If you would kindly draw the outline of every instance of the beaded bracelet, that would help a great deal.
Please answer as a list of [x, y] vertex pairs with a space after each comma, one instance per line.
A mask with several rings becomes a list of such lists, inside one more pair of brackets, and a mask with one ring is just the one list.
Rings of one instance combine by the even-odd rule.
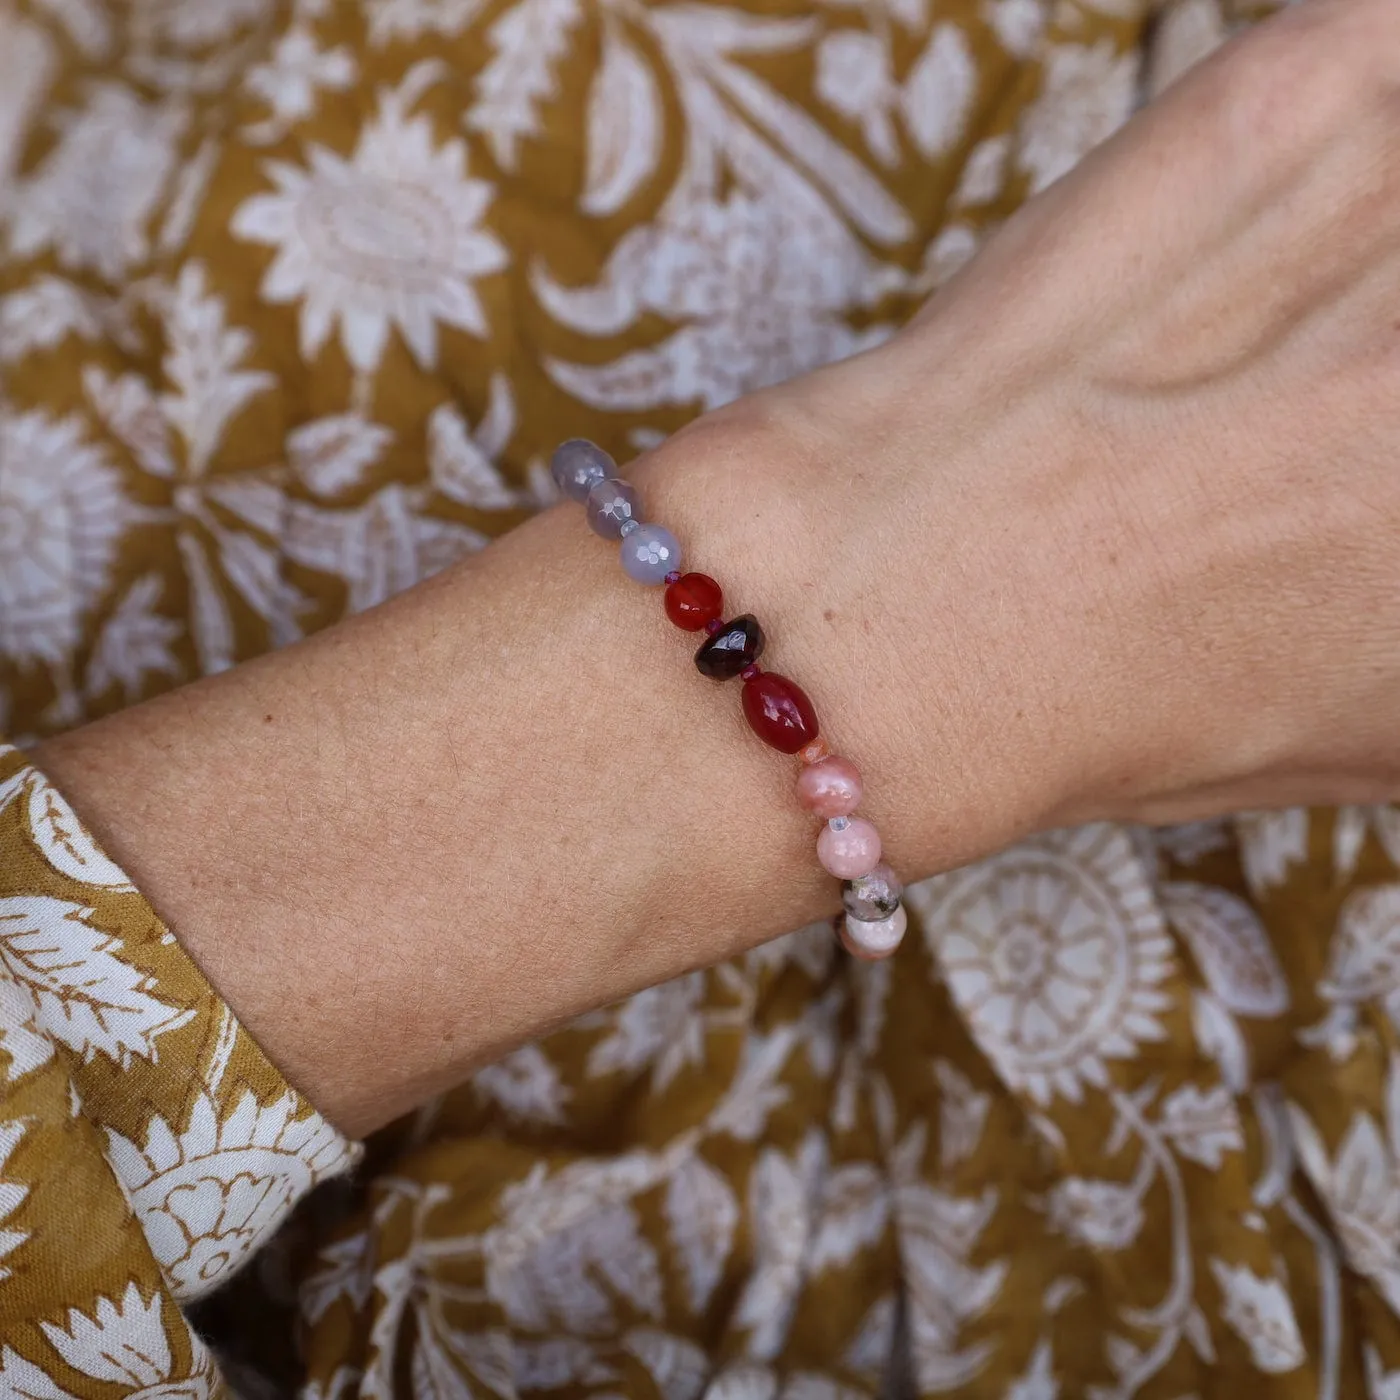
[[681, 546], [669, 530], [640, 520], [637, 488], [619, 477], [613, 458], [590, 441], [575, 439], [563, 443], [554, 453], [550, 470], [563, 495], [585, 505], [589, 526], [603, 538], [620, 542], [622, 567], [631, 578], [646, 585], [665, 585], [664, 604], [668, 617], [681, 630], [707, 633], [694, 658], [701, 673], [715, 680], [742, 679], [742, 709], [749, 726], [765, 744], [801, 760], [795, 788], [801, 805], [826, 822], [817, 839], [817, 857], [826, 870], [843, 882], [842, 942], [850, 953], [866, 959], [889, 956], [899, 944], [907, 925], [900, 882], [890, 866], [881, 862], [881, 840], [873, 823], [853, 815], [864, 791], [859, 769], [850, 760], [831, 753], [819, 730], [815, 712], [806, 694], [791, 679], [761, 670], [757, 663], [765, 645], [764, 632], [751, 613], [722, 621], [722, 587], [705, 573], [680, 573]]

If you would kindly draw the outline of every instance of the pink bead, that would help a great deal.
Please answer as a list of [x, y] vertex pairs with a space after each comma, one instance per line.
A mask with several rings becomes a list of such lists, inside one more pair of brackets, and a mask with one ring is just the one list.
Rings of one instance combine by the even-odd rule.
[[840, 920], [840, 939], [847, 951], [859, 959], [875, 960], [889, 956], [898, 948], [907, 928], [907, 914], [901, 904], [890, 917], [872, 922], [857, 921], [848, 916]]
[[859, 771], [853, 762], [841, 756], [830, 756], [806, 765], [799, 771], [796, 782], [797, 794], [803, 806], [824, 819], [849, 815], [860, 803], [863, 787]]
[[844, 880], [856, 879], [870, 873], [881, 860], [881, 841], [877, 830], [871, 822], [858, 818], [847, 820], [843, 829], [837, 830], [829, 825], [822, 830], [817, 840], [817, 853], [821, 864], [834, 877]]

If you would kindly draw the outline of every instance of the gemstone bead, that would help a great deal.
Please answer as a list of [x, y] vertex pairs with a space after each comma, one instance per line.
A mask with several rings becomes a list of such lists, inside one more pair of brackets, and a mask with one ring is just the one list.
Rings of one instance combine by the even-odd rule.
[[616, 464], [608, 454], [596, 445], [584, 439], [571, 439], [560, 445], [551, 458], [551, 474], [560, 491], [568, 498], [577, 502], [584, 502], [595, 484], [616, 476]]
[[823, 828], [817, 840], [817, 853], [820, 862], [827, 871], [838, 879], [853, 881], [871, 873], [880, 862], [881, 843], [878, 831], [870, 822], [861, 818], [846, 819], [838, 818], [844, 824], [840, 830], [830, 824]]
[[680, 546], [674, 535], [663, 527], [655, 524], [644, 524], [629, 532], [625, 531], [621, 549], [622, 567], [634, 581], [648, 585], [660, 585], [667, 574], [678, 566], [680, 559]]
[[878, 921], [890, 917], [899, 906], [902, 893], [902, 884], [890, 866], [882, 862], [866, 875], [857, 879], [846, 881], [843, 886], [843, 904], [847, 917], [853, 920], [867, 922]]
[[701, 673], [713, 679], [722, 681], [735, 678], [762, 654], [765, 643], [764, 634], [756, 618], [750, 614], [745, 614], [730, 621], [701, 644], [695, 655], [695, 662]]
[[712, 578], [702, 573], [693, 572], [678, 576], [672, 581], [668, 581], [664, 602], [667, 615], [676, 626], [687, 631], [702, 631], [712, 621], [719, 619], [723, 604], [723, 597], [720, 585]]
[[622, 538], [624, 525], [638, 516], [639, 497], [636, 488], [623, 479], [607, 478], [595, 484], [588, 493], [585, 505], [589, 527], [603, 538], [614, 540]]
[[778, 674], [766, 672], [745, 683], [742, 699], [744, 715], [751, 728], [764, 742], [783, 753], [794, 754], [818, 736], [818, 724], [814, 709], [806, 694], [792, 681]]
[[814, 764], [829, 756], [830, 751], [825, 739], [820, 735], [797, 751], [797, 757], [802, 764]]
[[901, 903], [889, 917], [875, 921], [860, 921], [848, 917], [841, 920], [840, 935], [843, 946], [855, 957], [870, 960], [887, 957], [897, 949], [907, 929], [907, 913]]
[[798, 797], [803, 806], [822, 818], [847, 816], [859, 805], [863, 791], [861, 776], [855, 764], [844, 757], [829, 756], [814, 763], [806, 765], [799, 771], [796, 783]]

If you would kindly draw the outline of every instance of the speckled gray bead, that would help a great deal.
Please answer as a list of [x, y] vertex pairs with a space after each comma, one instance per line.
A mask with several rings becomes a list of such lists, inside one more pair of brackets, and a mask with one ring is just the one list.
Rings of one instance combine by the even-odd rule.
[[868, 875], [843, 883], [843, 905], [848, 916], [857, 921], [870, 922], [890, 918], [899, 906], [902, 893], [902, 883], [888, 864], [880, 863]]
[[583, 439], [573, 439], [565, 442], [556, 449], [551, 460], [551, 473], [561, 492], [568, 498], [580, 503], [584, 502], [593, 486], [604, 480], [615, 476], [617, 468], [612, 458], [595, 444]]
[[664, 582], [666, 574], [679, 569], [681, 554], [679, 543], [671, 533], [663, 527], [655, 524], [644, 524], [626, 535], [621, 544], [621, 560], [624, 569], [633, 580], [648, 585], [659, 585]]
[[589, 527], [603, 538], [615, 540], [622, 538], [624, 524], [637, 518], [639, 501], [637, 490], [625, 480], [610, 477], [598, 483], [589, 491], [585, 506]]

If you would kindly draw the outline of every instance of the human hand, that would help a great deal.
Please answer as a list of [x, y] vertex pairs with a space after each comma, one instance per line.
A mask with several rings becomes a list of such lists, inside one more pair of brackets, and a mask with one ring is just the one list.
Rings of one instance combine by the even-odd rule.
[[1385, 800], [1400, 795], [1400, 148], [1400, 11], [1391, 0], [1311, 0], [1250, 32], [1186, 77], [1072, 174], [1023, 208], [905, 332], [880, 349], [737, 404], [673, 438], [655, 466], [671, 514], [702, 540], [716, 516], [726, 519], [719, 570], [742, 578], [764, 569], [760, 588], [785, 671], [817, 680], [833, 741], [860, 753], [893, 858], [916, 870], [985, 854], [1027, 830], [1106, 817], [1161, 823], [1267, 806]]

